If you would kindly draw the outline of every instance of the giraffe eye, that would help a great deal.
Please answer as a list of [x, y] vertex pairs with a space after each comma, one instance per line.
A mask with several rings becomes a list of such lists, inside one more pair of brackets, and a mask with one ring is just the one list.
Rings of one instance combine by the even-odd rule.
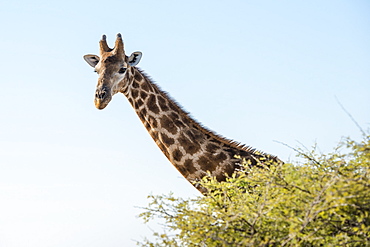
[[126, 68], [120, 68], [119, 73], [122, 74], [126, 72]]

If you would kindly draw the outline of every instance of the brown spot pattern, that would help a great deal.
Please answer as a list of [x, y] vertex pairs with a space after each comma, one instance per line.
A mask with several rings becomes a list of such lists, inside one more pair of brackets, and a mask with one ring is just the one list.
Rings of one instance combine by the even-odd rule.
[[204, 156], [203, 156], [199, 158], [197, 163], [202, 167], [204, 171], [209, 171], [211, 172], [215, 170], [216, 168], [212, 163], [212, 162], [208, 157]]
[[139, 109], [144, 103], [143, 100], [139, 98], [137, 101], [137, 105]]
[[206, 145], [206, 150], [211, 153], [215, 153], [219, 148], [219, 146], [214, 144], [215, 143], [210, 143]]
[[129, 101], [132, 106], [133, 106], [133, 99], [132, 98], [128, 98]]
[[172, 154], [174, 160], [178, 162], [181, 161], [182, 156], [183, 156], [180, 150], [179, 149], [175, 149]]
[[225, 168], [224, 173], [229, 174], [227, 175], [231, 176], [235, 170], [235, 168], [234, 164], [229, 164], [225, 166]]
[[176, 126], [180, 129], [184, 128], [185, 126], [185, 125], [181, 120], [177, 119], [175, 119], [174, 122]]
[[214, 157], [214, 161], [219, 164], [220, 163], [222, 163], [225, 159], [226, 161], [227, 157], [225, 153], [223, 152], [222, 152], [218, 154]]
[[192, 174], [196, 172], [198, 170], [194, 167], [193, 162], [193, 161], [189, 159], [186, 159], [184, 163], [184, 165], [190, 174]]
[[143, 99], [147, 99], [145, 98], [149, 95], [145, 92], [143, 91], [140, 91], [140, 97]]
[[164, 115], [161, 119], [161, 127], [168, 130], [170, 133], [175, 134], [177, 133], [177, 127], [175, 126], [173, 121], [168, 116]]
[[192, 155], [199, 151], [200, 149], [200, 145], [195, 141], [190, 140], [189, 138], [182, 134], [178, 139], [178, 140], [180, 144], [185, 150], [188, 154]]
[[134, 78], [135, 80], [140, 81], [141, 81], [143, 77], [142, 76], [138, 71], [135, 71]]
[[169, 101], [168, 104], [171, 109], [176, 112], [178, 111], [178, 108], [173, 102]]
[[132, 86], [134, 88], [139, 88], [139, 84], [135, 81], [133, 81]]
[[144, 107], [141, 111], [141, 113], [144, 117], [145, 116], [147, 115], [147, 111]]
[[226, 179], [226, 177], [224, 173], [219, 173], [221, 174], [218, 174], [215, 176], [217, 181], [225, 181]]
[[132, 89], [131, 92], [131, 94], [134, 99], [138, 97], [139, 93], [139, 91], [137, 90]]
[[162, 111], [168, 111], [169, 109], [169, 108], [166, 103], [166, 100], [161, 96], [158, 97], [158, 102], [160, 107]]
[[151, 94], [148, 99], [147, 104], [148, 105], [148, 109], [154, 113], [157, 114], [161, 111], [160, 110], [157, 105], [156, 98], [157, 97], [153, 94]]
[[149, 84], [146, 82], [142, 84], [141, 89], [147, 92], [151, 91], [150, 90]]
[[194, 129], [188, 129], [186, 132], [186, 134], [190, 139], [195, 140], [196, 140], [200, 143], [205, 141], [205, 138], [203, 134], [200, 130]]
[[162, 133], [161, 136], [162, 142], [168, 147], [176, 142], [174, 140], [173, 138], [167, 136], [166, 134]]

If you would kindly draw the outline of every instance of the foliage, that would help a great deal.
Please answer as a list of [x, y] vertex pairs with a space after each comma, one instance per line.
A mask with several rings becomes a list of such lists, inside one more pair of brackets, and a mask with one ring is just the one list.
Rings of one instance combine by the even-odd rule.
[[[200, 182], [209, 192], [206, 196], [200, 196], [194, 199], [188, 199], [176, 198], [173, 194], [156, 196], [149, 196], [150, 204], [140, 216], [146, 222], [158, 218], [164, 220], [164, 233], [153, 233], [157, 242], [152, 242], [145, 238], [144, 243], [137, 243], [141, 246], [320, 246], [370, 246], [370, 136], [365, 136], [364, 140], [359, 143], [346, 138], [331, 154], [319, 154], [314, 150], [310, 152], [298, 152], [304, 161], [299, 164], [274, 164], [265, 169], [244, 167], [248, 172], [238, 172], [224, 182], [219, 183], [209, 175]], [[344, 150], [346, 154], [340, 154], [340, 150]]]

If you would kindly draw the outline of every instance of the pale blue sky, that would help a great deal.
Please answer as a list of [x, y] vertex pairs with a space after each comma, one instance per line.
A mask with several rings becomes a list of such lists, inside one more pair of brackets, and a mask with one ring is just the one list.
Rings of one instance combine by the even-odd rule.
[[340, 101], [364, 129], [369, 129], [370, 119], [370, 2], [365, 0], [337, 1], [249, 1], [245, 0], [213, 1], [58, 1], [4, 1], [0, 2], [1, 91], [3, 106], [0, 111], [0, 247], [27, 246], [31, 247], [56, 246], [134, 246], [134, 241], [151, 234], [150, 229], [135, 217], [142, 211], [134, 206], [146, 206], [146, 195], [172, 192], [180, 196], [195, 196], [199, 193], [173, 168], [153, 142], [123, 95], [116, 95], [108, 107], [102, 111], [95, 110], [93, 99], [97, 76], [81, 57], [88, 53], [98, 53], [98, 42], [102, 34], [106, 34], [112, 47], [117, 32], [123, 33], [127, 53], [139, 50], [144, 54], [139, 66], [198, 120], [217, 133], [278, 156], [284, 160], [294, 159], [294, 152], [275, 141], [295, 146], [301, 143], [308, 147], [317, 142], [320, 149], [327, 153], [344, 135], [359, 139], [361, 133], [338, 104], [335, 97]]

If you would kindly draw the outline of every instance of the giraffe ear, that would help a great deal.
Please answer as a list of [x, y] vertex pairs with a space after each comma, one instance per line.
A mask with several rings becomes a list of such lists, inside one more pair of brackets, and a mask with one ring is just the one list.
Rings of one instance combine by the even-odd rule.
[[87, 54], [89, 55], [84, 55], [84, 57], [83, 57], [86, 62], [92, 67], [95, 67], [98, 63], [100, 59], [99, 56], [95, 55]]
[[134, 66], [138, 64], [140, 62], [142, 55], [142, 53], [140, 52], [133, 52], [128, 59], [128, 63], [130, 66]]

